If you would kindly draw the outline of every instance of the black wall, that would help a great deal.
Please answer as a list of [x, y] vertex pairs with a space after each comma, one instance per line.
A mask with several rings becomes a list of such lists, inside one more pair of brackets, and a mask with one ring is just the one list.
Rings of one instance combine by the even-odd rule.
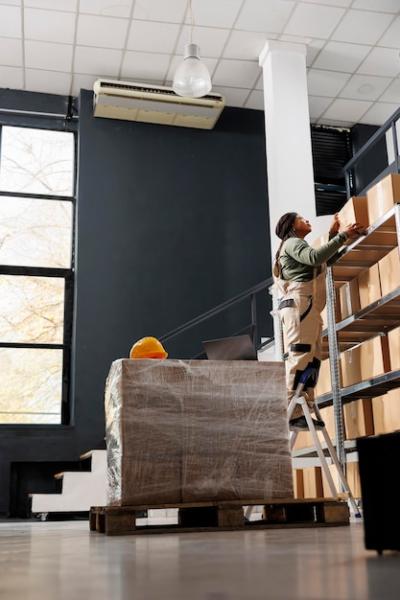
[[[366, 153], [365, 157], [358, 162], [354, 170], [355, 185], [355, 189], [358, 194], [364, 190], [388, 165], [388, 159], [385, 136], [379, 141], [373, 145], [372, 149]], [[379, 126], [360, 124], [355, 124], [351, 130], [351, 134], [353, 150], [353, 154], [356, 154], [360, 149], [379, 128]]]
[[[92, 118], [92, 94], [83, 91], [80, 100], [75, 357], [74, 367], [73, 420], [71, 426], [23, 428], [0, 427], [0, 511], [7, 512], [9, 505], [10, 462], [74, 460], [85, 450], [102, 445], [104, 434], [103, 396], [105, 379], [112, 360], [128, 354], [131, 344], [142, 335], [160, 335], [269, 276], [268, 203], [263, 112], [229, 108], [225, 110], [215, 130], [210, 132]], [[202, 339], [231, 333], [249, 322], [247, 306], [168, 346], [171, 356], [188, 356], [201, 350], [197, 344]]]

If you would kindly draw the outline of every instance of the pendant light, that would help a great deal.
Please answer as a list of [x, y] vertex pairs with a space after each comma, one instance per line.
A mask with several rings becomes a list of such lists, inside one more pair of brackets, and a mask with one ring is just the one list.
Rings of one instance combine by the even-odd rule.
[[190, 39], [189, 43], [185, 45], [184, 54], [184, 58], [176, 70], [173, 81], [173, 89], [175, 93], [181, 96], [197, 98], [204, 96], [210, 92], [212, 87], [210, 75], [206, 66], [200, 59], [199, 46], [193, 42], [193, 34], [194, 22], [192, 6], [192, 0], [188, 0], [188, 9], [190, 17]]

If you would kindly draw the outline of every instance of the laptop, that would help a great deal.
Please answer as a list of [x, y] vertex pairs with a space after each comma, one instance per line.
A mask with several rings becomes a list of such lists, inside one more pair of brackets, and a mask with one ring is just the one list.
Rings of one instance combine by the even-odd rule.
[[209, 360], [258, 360], [257, 353], [255, 350], [252, 339], [249, 335], [240, 335], [236, 336], [205, 341], [202, 342], [206, 355]]

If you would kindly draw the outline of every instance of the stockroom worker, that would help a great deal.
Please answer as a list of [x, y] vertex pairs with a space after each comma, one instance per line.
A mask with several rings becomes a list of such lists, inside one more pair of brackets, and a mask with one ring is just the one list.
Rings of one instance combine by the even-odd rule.
[[[311, 367], [315, 368], [315, 375], [306, 386], [304, 396], [310, 409], [314, 407], [314, 389], [317, 382], [321, 359], [321, 342], [322, 322], [321, 313], [326, 303], [325, 273], [327, 261], [332, 258], [348, 238], [354, 238], [359, 235], [360, 225], [355, 223], [347, 226], [339, 233], [340, 224], [338, 215], [335, 216], [329, 232], [330, 241], [317, 249], [311, 247], [304, 239], [312, 230], [310, 222], [295, 212], [285, 214], [280, 218], [276, 227], [276, 234], [282, 241], [276, 254], [273, 272], [279, 300], [278, 311], [283, 328], [286, 356], [286, 380], [289, 403], [293, 396], [301, 375], [306, 368]], [[296, 405], [289, 424], [292, 429], [308, 429], [307, 424], [300, 405]], [[324, 427], [324, 423], [314, 418], [314, 423], [317, 428]]]

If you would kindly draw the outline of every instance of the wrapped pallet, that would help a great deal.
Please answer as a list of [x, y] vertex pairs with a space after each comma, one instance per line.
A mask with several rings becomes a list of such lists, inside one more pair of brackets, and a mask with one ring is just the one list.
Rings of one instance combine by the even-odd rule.
[[288, 442], [287, 403], [283, 365], [279, 363], [248, 361], [233, 361], [127, 360], [123, 359], [113, 362], [107, 382], [105, 399], [109, 488], [109, 503], [115, 505], [158, 504], [218, 500], [283, 498], [293, 496], [291, 461]]

